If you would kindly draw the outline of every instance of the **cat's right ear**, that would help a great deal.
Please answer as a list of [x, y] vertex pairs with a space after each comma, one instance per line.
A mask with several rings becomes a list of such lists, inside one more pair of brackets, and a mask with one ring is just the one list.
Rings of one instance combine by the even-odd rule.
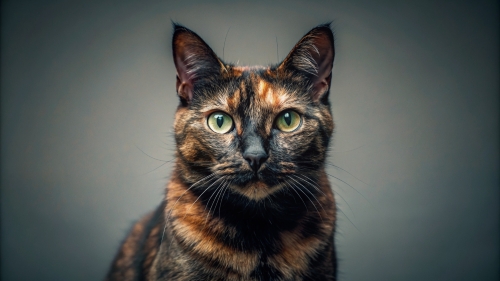
[[313, 101], [322, 101], [327, 102], [331, 80], [332, 67], [335, 54], [333, 34], [329, 24], [323, 24], [314, 28], [305, 35], [296, 45], [280, 65], [278, 70], [287, 70], [295, 73], [299, 73], [306, 77], [310, 83], [311, 87], [311, 96]]
[[173, 23], [174, 31], [172, 43], [173, 57], [177, 72], [176, 89], [183, 105], [187, 105], [193, 100], [195, 85], [200, 82], [214, 77], [220, 74], [222, 69], [224, 69], [224, 65], [208, 45], [194, 32], [180, 25]]

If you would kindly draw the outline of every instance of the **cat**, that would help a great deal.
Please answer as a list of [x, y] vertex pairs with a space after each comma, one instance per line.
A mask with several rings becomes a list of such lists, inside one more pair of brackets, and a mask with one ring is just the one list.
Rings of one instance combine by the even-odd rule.
[[334, 38], [329, 24], [319, 25], [307, 33], [280, 64], [263, 67], [243, 67], [223, 62], [197, 34], [175, 22], [172, 44], [174, 61], [177, 72], [176, 89], [180, 101], [175, 116], [174, 129], [176, 145], [175, 167], [167, 186], [164, 200], [157, 209], [137, 222], [123, 242], [107, 276], [109, 280], [336, 280], [337, 262], [334, 241], [336, 210], [334, 197], [327, 178], [324, 165], [334, 125], [329, 102], [329, 96], [334, 55]]

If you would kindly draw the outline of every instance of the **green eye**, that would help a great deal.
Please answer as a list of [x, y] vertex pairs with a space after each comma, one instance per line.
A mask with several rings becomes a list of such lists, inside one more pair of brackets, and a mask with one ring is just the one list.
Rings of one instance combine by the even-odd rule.
[[276, 120], [276, 125], [279, 130], [286, 132], [290, 132], [296, 130], [301, 124], [301, 119], [300, 115], [296, 112], [291, 110], [286, 110], [280, 114]]
[[222, 112], [216, 112], [211, 114], [208, 118], [208, 125], [214, 132], [222, 134], [229, 132], [232, 129], [233, 125], [233, 121], [231, 117], [227, 114]]

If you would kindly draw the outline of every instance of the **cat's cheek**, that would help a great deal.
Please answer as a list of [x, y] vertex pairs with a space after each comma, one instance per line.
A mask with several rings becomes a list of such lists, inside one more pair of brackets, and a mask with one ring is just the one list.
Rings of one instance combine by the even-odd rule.
[[293, 149], [292, 148], [293, 145], [289, 138], [287, 138], [284, 136], [280, 136], [276, 138], [276, 140], [274, 146], [280, 149], [281, 150], [289, 151]]
[[233, 146], [235, 139], [233, 135], [231, 134], [224, 134], [219, 136], [219, 140], [218, 145], [220, 149], [226, 152]]
[[[287, 133], [285, 132], [281, 132], [276, 136], [275, 140], [275, 146], [282, 150], [286, 151], [286, 153], [292, 156], [308, 147], [308, 146], [312, 139], [310, 136], [310, 132], [300, 128], [296, 131]], [[304, 124], [300, 125], [304, 127]]]
[[175, 114], [174, 121], [174, 130], [176, 135], [179, 134], [181, 134], [185, 123], [186, 123], [187, 115], [187, 109], [184, 107], [178, 107], [178, 108]]
[[328, 107], [322, 107], [319, 112], [315, 115], [321, 123], [321, 124], [316, 125], [322, 127], [326, 132], [329, 138], [331, 136], [334, 130], [334, 123], [333, 118], [331, 112]]
[[214, 160], [211, 153], [207, 153], [207, 147], [200, 142], [194, 138], [188, 136], [182, 145], [179, 146], [179, 151], [183, 157], [185, 159], [190, 162], [197, 162], [201, 161], [206, 162], [213, 162]]
[[235, 134], [230, 133], [224, 134], [218, 134], [213, 132], [209, 133], [205, 136], [207, 142], [209, 143], [209, 147], [204, 153], [211, 155], [214, 160], [214, 163], [218, 163], [221, 164], [225, 162], [234, 162], [233, 158], [238, 154], [237, 147], [239, 146], [235, 142]]

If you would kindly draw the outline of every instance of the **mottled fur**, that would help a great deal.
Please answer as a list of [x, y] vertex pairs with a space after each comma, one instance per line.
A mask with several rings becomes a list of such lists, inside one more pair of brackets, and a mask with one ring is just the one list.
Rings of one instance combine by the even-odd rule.
[[[115, 259], [106, 280], [336, 280], [336, 260], [333, 237], [336, 213], [334, 198], [324, 170], [324, 162], [334, 125], [328, 99], [334, 53], [332, 33], [328, 25], [318, 26], [303, 37], [281, 64], [267, 67], [240, 67], [222, 62], [197, 34], [179, 25], [174, 25], [173, 52], [178, 75], [176, 88], [181, 101], [175, 116], [174, 130], [177, 147], [175, 169], [167, 186], [165, 200], [155, 211], [135, 224]], [[234, 128], [223, 134], [216, 133], [209, 128], [206, 120], [210, 114], [221, 110], [233, 118]], [[276, 128], [276, 117], [285, 110], [293, 110], [301, 116], [301, 125], [293, 132], [283, 132]], [[259, 165], [252, 166], [249, 156], [255, 155], [260, 152]]]

